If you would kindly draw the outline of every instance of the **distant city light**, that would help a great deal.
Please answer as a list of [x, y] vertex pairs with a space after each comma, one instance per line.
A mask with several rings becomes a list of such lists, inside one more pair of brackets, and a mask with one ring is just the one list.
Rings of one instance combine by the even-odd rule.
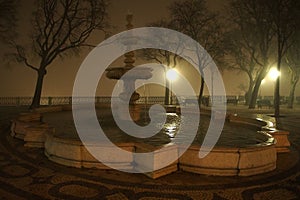
[[269, 78], [274, 81], [280, 76], [280, 72], [274, 67], [270, 69], [268, 75]]
[[169, 69], [166, 74], [167, 79], [171, 81], [173, 81], [177, 79], [178, 75], [177, 71], [174, 69]]

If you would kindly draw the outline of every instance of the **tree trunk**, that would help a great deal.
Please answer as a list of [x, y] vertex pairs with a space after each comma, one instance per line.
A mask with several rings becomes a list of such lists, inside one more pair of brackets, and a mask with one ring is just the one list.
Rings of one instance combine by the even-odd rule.
[[280, 78], [279, 76], [276, 80], [275, 86], [274, 97], [274, 115], [275, 117], [279, 117], [280, 115], [280, 90], [279, 92], [280, 86]]
[[165, 105], [170, 105], [170, 91], [169, 87], [170, 85], [168, 80], [166, 77], [166, 81], [165, 85], [166, 83], [165, 90]]
[[251, 109], [255, 109], [257, 99], [259, 90], [260, 88], [261, 82], [265, 75], [262, 71], [259, 75], [259, 76], [256, 81], [252, 92], [251, 98], [249, 103], [249, 107], [247, 108]]
[[[281, 76], [277, 77], [275, 85], [274, 96], [274, 115], [275, 117], [279, 117], [280, 115], [280, 77]], [[278, 56], [277, 71], [280, 72], [281, 65], [282, 53], [279, 43], [279, 40], [278, 42]]]
[[249, 84], [249, 86], [247, 92], [245, 94], [245, 105], [249, 105], [250, 103], [252, 93], [253, 89], [253, 86], [254, 84], [252, 80]]
[[249, 106], [251, 98], [251, 92], [253, 91], [248, 90], [245, 94], [245, 105]]
[[201, 82], [199, 94], [198, 101], [199, 107], [201, 105], [201, 101], [203, 96], [204, 86], [204, 79], [205, 78], [201, 77]]
[[292, 109], [293, 108], [294, 100], [295, 89], [298, 81], [293, 81], [293, 83], [291, 83], [291, 87], [289, 95], [288, 103], [287, 108], [288, 108]]
[[30, 109], [36, 108], [40, 106], [40, 102], [42, 89], [44, 77], [46, 74], [46, 70], [42, 69], [40, 69], [37, 74], [38, 74], [35, 90], [34, 96], [32, 102], [30, 106]]
[[247, 108], [251, 109], [255, 109], [256, 105], [256, 102], [257, 98], [260, 85], [260, 84], [257, 83], [257, 85], [256, 83], [252, 93], [249, 105], [249, 107]]

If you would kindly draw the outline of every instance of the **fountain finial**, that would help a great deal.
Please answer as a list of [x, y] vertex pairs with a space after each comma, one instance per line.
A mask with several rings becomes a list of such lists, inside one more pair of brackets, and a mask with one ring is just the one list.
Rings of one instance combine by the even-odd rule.
[[133, 23], [132, 25], [133, 18], [133, 14], [132, 11], [131, 13], [129, 9], [127, 12], [126, 18], [127, 22], [126, 28], [127, 26], [127, 30], [129, 30], [133, 28]]
[[[135, 58], [134, 57], [135, 55], [133, 51], [129, 52], [124, 54], [125, 58], [124, 60], [125, 66], [125, 68], [130, 69], [134, 67]], [[127, 23], [126, 28], [127, 26], [127, 30], [133, 29], [133, 23], [132, 25], [133, 18], [133, 14], [128, 10], [126, 17]]]

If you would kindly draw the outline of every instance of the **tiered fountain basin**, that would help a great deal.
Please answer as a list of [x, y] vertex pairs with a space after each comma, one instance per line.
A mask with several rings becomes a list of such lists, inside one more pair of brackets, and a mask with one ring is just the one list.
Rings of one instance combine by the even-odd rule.
[[[151, 159], [153, 172], [145, 174], [150, 177], [157, 178], [166, 175], [178, 170], [201, 174], [224, 176], [249, 176], [264, 173], [274, 170], [276, 166], [277, 155], [276, 140], [270, 135], [277, 130], [273, 127], [267, 128], [268, 121], [243, 118], [236, 116], [228, 115], [221, 137], [216, 145], [206, 157], [202, 158], [199, 157], [199, 152], [202, 136], [198, 134], [193, 143], [186, 151], [183, 155], [179, 157], [179, 153], [183, 147], [172, 144], [172, 133], [163, 130], [149, 139], [138, 139], [127, 135], [115, 127], [114, 122], [109, 121], [111, 113], [106, 111], [109, 109], [100, 105], [101, 109], [96, 110], [101, 114], [98, 116], [101, 126], [111, 141], [124, 150], [137, 153], [144, 152], [150, 152], [157, 150], [153, 155]], [[111, 169], [94, 158], [87, 150], [80, 140], [74, 126], [70, 106], [65, 107], [61, 105], [60, 111], [50, 112], [43, 113], [43, 120], [42, 124], [45, 123], [50, 127], [54, 127], [55, 130], [51, 131], [41, 132], [44, 138], [44, 144], [40, 147], [44, 147], [45, 155], [52, 161], [63, 165], [81, 168]], [[91, 143], [85, 144], [102, 151], [108, 152], [105, 162], [116, 169], [125, 170], [135, 169], [136, 170], [145, 170], [145, 162], [150, 159], [136, 158], [130, 154], [127, 156], [119, 156], [114, 153], [114, 149], [104, 143]], [[179, 122], [175, 114], [171, 114], [169, 124]], [[169, 159], [180, 157], [167, 167], [162, 167]], [[200, 116], [202, 123], [206, 117], [209, 123], [210, 116], [206, 114]], [[13, 124], [12, 129], [13, 133], [21, 128]], [[27, 130], [31, 122], [27, 122], [24, 129]], [[26, 115], [34, 115], [42, 110], [37, 111]], [[24, 131], [23, 135], [28, 134], [28, 131]], [[283, 147], [288, 149], [288, 146]], [[107, 125], [104, 124], [108, 121]]]

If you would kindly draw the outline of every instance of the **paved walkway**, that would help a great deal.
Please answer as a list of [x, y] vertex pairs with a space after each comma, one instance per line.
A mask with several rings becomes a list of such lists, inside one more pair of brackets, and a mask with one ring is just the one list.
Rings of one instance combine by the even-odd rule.
[[[296, 109], [291, 112], [287, 110], [283, 110], [284, 117], [280, 118], [278, 124], [281, 128], [290, 131], [290, 139], [293, 145], [289, 154], [279, 154], [277, 168], [275, 171], [261, 175], [248, 177], [219, 177], [200, 175], [182, 172], [177, 172], [168, 176], [162, 177], [156, 180], [152, 180], [141, 174], [128, 174], [112, 170], [78, 169], [59, 165], [47, 160], [41, 149], [29, 148], [25, 148], [22, 141], [12, 138], [9, 134], [9, 120], [13, 117], [20, 111], [25, 109], [21, 107], [12, 107], [8, 108], [0, 107], [0, 199], [107, 199], [111, 200], [128, 199], [132, 200], [137, 199], [216, 199], [268, 199], [277, 200], [300, 199], [300, 164], [299, 160], [300, 144], [300, 110]], [[241, 106], [227, 108], [230, 112], [245, 115], [260, 113], [272, 113], [272, 110], [263, 109], [250, 111]]]

